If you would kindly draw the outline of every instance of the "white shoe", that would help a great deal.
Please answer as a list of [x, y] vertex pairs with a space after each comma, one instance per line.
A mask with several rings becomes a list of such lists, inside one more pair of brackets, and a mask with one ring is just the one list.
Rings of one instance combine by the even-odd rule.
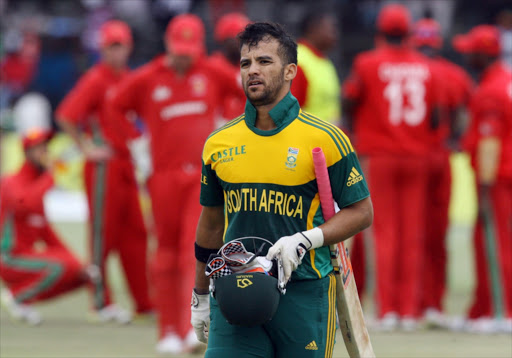
[[1, 304], [8, 312], [13, 319], [20, 321], [24, 321], [31, 325], [39, 325], [42, 321], [42, 317], [38, 312], [28, 305], [17, 303], [9, 290], [3, 290], [0, 296]]
[[448, 328], [449, 327], [449, 323], [447, 317], [440, 311], [434, 308], [428, 308], [425, 312], [423, 318], [425, 322], [427, 328], [432, 329], [444, 328]]
[[173, 333], [169, 333], [157, 343], [156, 350], [159, 353], [164, 354], [168, 353], [169, 354], [179, 354], [184, 352], [184, 344], [180, 337]]
[[500, 332], [508, 334], [512, 334], [512, 318], [506, 318], [508, 319], [503, 319], [497, 322], [498, 328]]
[[115, 322], [121, 324], [127, 324], [132, 321], [132, 317], [131, 313], [114, 304], [107, 305], [103, 308], [92, 313], [90, 317], [93, 322], [102, 322], [100, 323], [109, 322]]
[[381, 319], [376, 321], [375, 328], [375, 330], [380, 331], [387, 332], [394, 331], [398, 327], [399, 319], [398, 314], [395, 312], [389, 312], [384, 315]]
[[500, 328], [498, 322], [494, 319], [485, 317], [477, 319], [468, 320], [465, 327], [465, 330], [470, 333], [483, 334], [494, 334], [499, 332]]
[[466, 330], [467, 322], [465, 318], [461, 316], [455, 316], [457, 317], [452, 317], [448, 319], [447, 320], [447, 328], [455, 332], [461, 332], [465, 330]]
[[418, 322], [416, 319], [409, 316], [404, 316], [400, 321], [400, 326], [403, 331], [409, 332], [413, 332], [417, 330], [418, 326]]
[[204, 353], [205, 349], [206, 349], [206, 345], [198, 340], [195, 332], [192, 328], [189, 332], [185, 338], [184, 343], [184, 349], [187, 353], [191, 353], [195, 354]]

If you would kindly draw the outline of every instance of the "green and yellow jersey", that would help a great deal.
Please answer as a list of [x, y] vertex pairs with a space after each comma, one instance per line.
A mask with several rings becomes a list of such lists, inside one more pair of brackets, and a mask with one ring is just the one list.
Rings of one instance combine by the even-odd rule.
[[[301, 110], [296, 98], [289, 94], [269, 112], [278, 128], [268, 131], [262, 131], [255, 127], [256, 109], [247, 101], [245, 114], [233, 120], [210, 135], [204, 146], [200, 201], [202, 206], [223, 206], [225, 219], [224, 242], [246, 236], [259, 236], [274, 242], [281, 237], [316, 227], [324, 222], [319, 199], [311, 150], [316, 147], [322, 148], [326, 158], [334, 198], [341, 209], [369, 196], [369, 192], [354, 150], [348, 138], [340, 129]], [[322, 278], [332, 271], [328, 247], [323, 247], [309, 252], [291, 278], [297, 280]]]

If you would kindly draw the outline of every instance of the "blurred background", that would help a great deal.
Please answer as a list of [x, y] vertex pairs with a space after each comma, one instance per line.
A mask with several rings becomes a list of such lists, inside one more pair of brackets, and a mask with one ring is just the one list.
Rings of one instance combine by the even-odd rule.
[[[207, 45], [210, 52], [216, 49], [213, 32], [216, 21], [227, 12], [237, 11], [247, 14], [252, 21], [270, 20], [284, 24], [291, 33], [299, 37], [300, 20], [314, 7], [327, 9], [338, 17], [338, 44], [329, 54], [342, 81], [347, 77], [354, 58], [359, 52], [374, 48], [375, 22], [380, 8], [391, 1], [380, 0], [168, 0], [0, 0], [0, 176], [14, 172], [23, 162], [23, 152], [16, 128], [19, 99], [28, 93], [37, 93], [43, 96], [43, 109], [29, 115], [48, 118], [56, 130], [53, 111], [83, 73], [99, 59], [98, 29], [108, 19], [122, 19], [132, 28], [134, 39], [134, 50], [130, 59], [130, 68], [136, 68], [164, 52], [163, 34], [170, 19], [181, 13], [195, 13], [203, 19], [207, 31]], [[134, 325], [127, 327], [91, 326], [81, 321], [87, 306], [85, 292], [80, 292], [59, 300], [57, 305], [45, 304], [41, 311], [52, 321], [42, 328], [14, 326], [1, 312], [0, 357], [140, 357], [153, 356], [153, 324]], [[471, 233], [477, 210], [473, 175], [467, 154], [457, 151], [451, 158], [453, 183], [448, 240], [449, 264], [449, 290], [446, 300], [447, 311], [455, 315], [463, 315], [467, 308], [474, 283], [473, 272]], [[410, 0], [397, 2], [409, 7], [414, 20], [430, 16], [441, 24], [444, 39], [441, 55], [464, 67], [463, 57], [452, 49], [451, 40], [457, 33], [465, 33], [477, 24], [498, 24], [503, 36], [503, 58], [512, 66], [512, 3], [508, 0]], [[44, 198], [48, 216], [62, 236], [81, 257], [85, 258], [85, 225], [87, 208], [81, 176], [82, 159], [79, 152], [73, 150], [73, 140], [59, 133], [51, 143], [50, 150], [55, 156], [66, 155], [66, 167], [57, 172], [57, 186]], [[479, 338], [478, 344], [469, 336], [454, 333], [447, 335], [438, 332], [416, 333], [412, 342], [405, 333], [393, 334], [378, 333], [373, 336], [377, 353], [382, 352], [381, 356], [426, 357], [512, 356], [512, 337], [504, 336]], [[119, 277], [114, 283], [119, 297], [124, 297], [125, 285]], [[339, 337], [335, 357], [345, 357], [346, 353]], [[144, 210], [149, 211], [150, 206], [146, 195], [140, 194]], [[79, 339], [62, 340], [73, 331]], [[475, 346], [491, 347], [487, 354]], [[118, 267], [111, 263], [111, 270], [116, 277]]]

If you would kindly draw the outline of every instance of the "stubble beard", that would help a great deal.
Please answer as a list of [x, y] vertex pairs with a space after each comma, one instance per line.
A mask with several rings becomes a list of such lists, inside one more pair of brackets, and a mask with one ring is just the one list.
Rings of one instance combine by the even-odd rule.
[[284, 67], [279, 76], [268, 84], [269, 85], [264, 88], [263, 92], [255, 97], [246, 86], [244, 89], [247, 98], [251, 104], [255, 107], [267, 105], [273, 103], [284, 85]]

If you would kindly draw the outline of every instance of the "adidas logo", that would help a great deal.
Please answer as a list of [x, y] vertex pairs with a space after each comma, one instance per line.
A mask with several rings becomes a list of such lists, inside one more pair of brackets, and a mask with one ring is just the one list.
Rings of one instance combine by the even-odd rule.
[[355, 167], [353, 167], [351, 171], [350, 176], [347, 182], [347, 186], [349, 186], [349, 187], [363, 180], [363, 176], [359, 173]]
[[308, 345], [306, 345], [305, 349], [308, 350], [318, 350], [318, 347], [315, 341], [310, 342]]

